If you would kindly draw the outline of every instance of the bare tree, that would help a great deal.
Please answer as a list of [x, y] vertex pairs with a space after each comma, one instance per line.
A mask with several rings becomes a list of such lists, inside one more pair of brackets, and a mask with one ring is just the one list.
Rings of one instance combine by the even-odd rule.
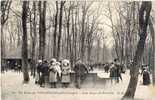
[[[40, 2], [39, 0], [39, 18], [40, 16], [39, 25], [39, 59], [42, 59], [43, 61], [45, 54], [45, 48], [46, 42], [45, 44], [46, 40], [45, 37], [46, 39], [46, 26], [45, 22], [46, 12], [46, 1], [43, 1], [43, 4], [41, 0]], [[43, 8], [42, 6], [43, 5]]]
[[57, 51], [56, 53], [57, 49], [57, 30], [58, 16], [58, 1], [56, 1], [56, 14], [54, 18], [55, 18], [54, 23], [54, 27], [53, 40], [53, 57], [56, 58]]
[[80, 35], [81, 39], [81, 42], [80, 55], [81, 60], [84, 61], [85, 49], [85, 36], [86, 38], [85, 33], [85, 27], [86, 19], [86, 15], [88, 11], [88, 10], [92, 4], [91, 2], [89, 5], [88, 4], [87, 6], [85, 1], [84, 4], [82, 6], [82, 18], [81, 29], [82, 27], [81, 32], [81, 37]]
[[37, 25], [36, 18], [37, 18], [36, 15], [36, 3], [37, 2], [33, 1], [33, 15], [34, 15], [33, 19], [32, 23], [33, 21], [33, 34], [31, 35], [32, 41], [32, 73], [34, 77], [35, 75], [35, 67], [36, 69], [35, 64], [36, 66], [35, 62], [36, 62], [35, 56], [36, 52], [35, 54], [36, 50], [35, 51], [36, 43], [36, 39], [37, 35], [36, 26]]
[[135, 53], [134, 59], [131, 67], [130, 68], [130, 81], [126, 92], [124, 96], [123, 95], [123, 99], [128, 98], [132, 98], [130, 99], [134, 98], [135, 93], [137, 85], [138, 79], [138, 74], [140, 61], [141, 61], [144, 49], [145, 42], [147, 35], [147, 28], [150, 15], [150, 13], [152, 6], [152, 2], [150, 1], [143, 1], [141, 5], [141, 7], [139, 11], [139, 21], [140, 31], [139, 35], [140, 37], [139, 41], [137, 45], [137, 49]]
[[62, 29], [62, 23], [63, 13], [63, 9], [65, 2], [66, 1], [61, 1], [60, 5], [60, 9], [59, 22], [59, 31], [58, 40], [57, 45], [58, 43], [57, 50], [57, 59], [59, 59], [60, 55], [60, 50], [61, 52], [60, 48], [61, 50], [60, 46], [61, 48], [61, 43]]
[[[11, 7], [12, 0], [7, 0], [7, 1], [1, 1], [1, 57], [3, 62], [3, 57], [5, 57], [5, 38], [4, 38], [4, 32], [3, 31], [4, 31], [4, 26], [9, 17], [10, 6]], [[4, 63], [2, 62], [2, 63]]]
[[155, 38], [154, 33], [155, 35], [154, 30], [154, 29], [151, 17], [149, 19], [149, 27], [152, 39], [152, 50], [151, 61], [152, 75], [153, 85], [155, 85], [155, 52], [154, 54], [155, 50]]
[[28, 56], [27, 41], [27, 24], [26, 26], [28, 11], [28, 1], [23, 1], [22, 16], [22, 22], [23, 32], [22, 41], [23, 39], [22, 44], [22, 68], [23, 76], [24, 80], [23, 83], [28, 83], [29, 81], [28, 66]]

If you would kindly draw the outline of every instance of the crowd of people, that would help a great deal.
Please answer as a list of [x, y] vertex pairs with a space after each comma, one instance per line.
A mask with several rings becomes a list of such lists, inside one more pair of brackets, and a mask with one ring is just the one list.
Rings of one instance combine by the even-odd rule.
[[[38, 60], [37, 69], [37, 75], [36, 73], [35, 83], [40, 85], [40, 87], [44, 87], [46, 85], [44, 84], [49, 82], [51, 86], [51, 88], [56, 88], [58, 82], [61, 82], [63, 88], [64, 87], [68, 87], [69, 83], [71, 82], [71, 78], [70, 74], [71, 72], [71, 68], [69, 60], [65, 59], [60, 62], [56, 61], [56, 59], [52, 58], [54, 59], [51, 59], [49, 63], [46, 60], [42, 61], [43, 60]], [[81, 88], [81, 84], [85, 78], [85, 76], [88, 72], [88, 70], [84, 63], [79, 59], [76, 63], [73, 69], [73, 70], [75, 73], [75, 80], [76, 86], [77, 88]]]
[[[65, 59], [60, 62], [56, 61], [56, 59], [52, 58], [49, 63], [45, 60], [46, 61], [38, 60], [37, 69], [36, 82], [38, 85], [39, 83], [41, 87], [44, 87], [45, 85], [45, 83], [50, 83], [51, 87], [52, 88], [56, 88], [57, 84], [57, 83], [61, 82], [62, 86], [64, 87], [68, 87], [68, 86], [71, 81], [71, 77], [70, 74], [73, 70], [75, 74], [75, 85], [77, 88], [81, 88], [81, 84], [82, 84], [86, 77], [86, 75], [89, 71], [89, 67], [84, 64], [80, 59], [78, 60], [77, 61], [71, 70], [71, 68], [69, 60]], [[109, 64], [105, 64], [104, 67], [106, 73], [110, 72], [110, 76], [109, 77], [111, 78], [111, 82], [114, 83], [114, 82], [119, 83], [119, 79], [123, 80], [121, 75], [122, 71], [122, 66], [120, 66], [119, 61], [118, 59], [115, 59], [113, 63]]]
[[[49, 61], [45, 60], [38, 60], [36, 68], [35, 81], [35, 83], [40, 85], [40, 87], [45, 87], [45, 83], [50, 83], [51, 88], [55, 88], [57, 87], [57, 83], [61, 83], [62, 85], [60, 86], [67, 88], [69, 85], [73, 80], [71, 80], [71, 73], [74, 73], [74, 79], [75, 87], [77, 88], [81, 88], [81, 85], [84, 81], [89, 71], [93, 71], [97, 66], [103, 66], [102, 68], [104, 69], [105, 73], [110, 73], [109, 78], [111, 78], [111, 83], [119, 83], [121, 79], [123, 82], [122, 75], [120, 74], [125, 73], [124, 67], [125, 66], [120, 64], [119, 59], [114, 59], [114, 61], [112, 63], [98, 64], [89, 65], [91, 64], [84, 64], [79, 58], [76, 62], [75, 65], [71, 67], [70, 61], [66, 59], [62, 60], [63, 61], [58, 61], [54, 58]], [[140, 67], [140, 72], [141, 78], [142, 76], [143, 85], [149, 85], [151, 82], [150, 75], [150, 71], [149, 66], [145, 66], [147, 65]], [[18, 74], [21, 70], [21, 65], [16, 62], [14, 65], [14, 69]], [[3, 74], [3, 69], [6, 68], [2, 66], [1, 70]], [[132, 66], [131, 64], [130, 66]], [[131, 63], [132, 65], [132, 62]]]

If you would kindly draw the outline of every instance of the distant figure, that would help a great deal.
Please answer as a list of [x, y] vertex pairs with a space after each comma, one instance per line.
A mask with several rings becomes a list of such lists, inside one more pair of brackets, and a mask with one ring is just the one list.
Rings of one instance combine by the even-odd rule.
[[48, 63], [45, 59], [41, 67], [41, 74], [40, 83], [40, 87], [44, 87], [45, 85], [46, 80], [47, 82], [48, 74], [48, 69], [49, 71]]
[[1, 60], [1, 72], [4, 73], [6, 69], [6, 61], [2, 59]]
[[18, 72], [18, 64], [19, 63], [15, 62], [14, 71], [17, 72]]
[[21, 71], [21, 64], [18, 64], [17, 68], [18, 66], [17, 71], [19, 74]]
[[94, 70], [94, 66], [91, 64], [89, 64], [89, 68], [91, 69], [88, 70], [93, 71]]
[[114, 59], [114, 63], [112, 63], [112, 66], [110, 70], [110, 76], [114, 81], [115, 79], [116, 83], [119, 83], [119, 77], [122, 81], [121, 70], [121, 68], [119, 63], [118, 60], [119, 59]]
[[36, 69], [37, 72], [35, 76], [35, 82], [37, 85], [40, 81], [41, 71], [42, 64], [42, 60], [38, 60], [37, 67], [36, 65], [37, 69], [36, 67], [37, 71]]
[[117, 80], [117, 83], [119, 83], [119, 77], [122, 81], [121, 70], [121, 66], [119, 62], [119, 59], [115, 59], [114, 62], [114, 63], [116, 67], [116, 74], [117, 78], [116, 76]]
[[73, 70], [75, 71], [75, 76], [76, 88], [80, 88], [79, 89], [81, 88], [81, 83], [83, 83], [83, 82], [86, 77], [86, 73], [88, 73], [88, 69], [87, 68], [80, 59], [79, 59], [75, 65]]
[[61, 81], [63, 85], [63, 87], [68, 87], [68, 86], [70, 82], [71, 81], [70, 76], [71, 69], [69, 60], [66, 59], [62, 61], [62, 67], [61, 65], [62, 69], [62, 74]]
[[104, 66], [104, 69], [106, 73], [108, 73], [110, 68], [109, 64], [107, 62]]
[[113, 64], [115, 63], [111, 63], [110, 70], [110, 75], [112, 85], [115, 81], [116, 84], [117, 78], [116, 69], [117, 69], [115, 65]]
[[1, 69], [1, 73], [4, 73], [5, 71], [5, 66], [2, 62]]
[[144, 69], [142, 74], [143, 76], [143, 85], [149, 85], [150, 83], [150, 74], [148, 70], [146, 69]]
[[126, 68], [125, 65], [126, 64], [119, 64], [120, 69], [121, 73], [125, 73], [126, 71], [126, 69], [124, 68]]

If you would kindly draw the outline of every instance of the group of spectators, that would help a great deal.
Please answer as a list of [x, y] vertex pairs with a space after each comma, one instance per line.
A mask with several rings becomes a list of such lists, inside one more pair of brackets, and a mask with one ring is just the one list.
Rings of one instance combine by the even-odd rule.
[[[113, 82], [118, 83], [119, 83], [119, 79], [120, 80], [122, 81], [122, 77], [121, 73], [124, 73], [123, 67], [125, 66], [123, 66], [119, 63], [119, 59], [114, 59], [114, 62], [111, 63], [111, 65], [108, 65], [108, 64], [104, 66], [105, 72], [111, 71], [110, 72], [111, 83], [115, 83]], [[142, 78], [143, 85], [149, 85], [151, 83], [150, 78], [150, 73], [149, 66], [147, 65], [144, 66], [143, 64], [142, 67], [139, 69], [141, 70], [140, 73], [139, 73]], [[132, 64], [131, 65], [132, 67]]]
[[[85, 79], [88, 72], [89, 71], [93, 71], [94, 69], [95, 68], [90, 65], [87, 65], [83, 63], [79, 58], [71, 69], [71, 65], [69, 60], [65, 59], [61, 61], [58, 61], [54, 58], [49, 61], [45, 60], [44, 61], [40, 60], [39, 59], [36, 68], [35, 83], [40, 85], [40, 87], [44, 87], [45, 85], [45, 83], [50, 83], [51, 88], [55, 88], [57, 87], [57, 83], [61, 83], [62, 85], [62, 87], [68, 87], [72, 80], [71, 79], [71, 73], [75, 74], [74, 75], [73, 79], [75, 80], [75, 85], [77, 88], [81, 88], [81, 85]], [[122, 75], [120, 74], [124, 73], [124, 69], [123, 71], [124, 66], [120, 64], [119, 59], [113, 59], [115, 60], [111, 63], [105, 63], [103, 69], [104, 67], [105, 72], [107, 73], [111, 72], [110, 73], [109, 77], [111, 78], [111, 83], [119, 83], [120, 79], [122, 82]], [[139, 68], [141, 69], [140, 73], [141, 77], [142, 75], [143, 85], [148, 85], [151, 83], [150, 78], [150, 70], [148, 64], [146, 67], [146, 65]], [[19, 65], [16, 61], [15, 65], [14, 70], [18, 72], [22, 71], [21, 70], [21, 65]], [[4, 69], [2, 64], [2, 69], [1, 67], [2, 73]], [[132, 66], [132, 65], [133, 64], [129, 65]], [[95, 66], [94, 64], [93, 66]]]
[[76, 85], [74, 85], [78, 88], [81, 88], [81, 84], [85, 78], [86, 73], [88, 73], [87, 67], [82, 62], [80, 59], [78, 59], [73, 69], [71, 71], [71, 69], [70, 63], [69, 60], [65, 59], [60, 62], [56, 61], [56, 59], [52, 58], [54, 59], [51, 59], [49, 63], [45, 60], [44, 61], [40, 60], [38, 60], [37, 68], [37, 72], [36, 76], [35, 83], [40, 85], [40, 87], [44, 87], [46, 85], [44, 84], [49, 82], [51, 86], [51, 88], [55, 88], [57, 87], [57, 83], [60, 83], [61, 81], [62, 87], [68, 87], [68, 86], [71, 81], [71, 72], [73, 70], [75, 73], [75, 81]]

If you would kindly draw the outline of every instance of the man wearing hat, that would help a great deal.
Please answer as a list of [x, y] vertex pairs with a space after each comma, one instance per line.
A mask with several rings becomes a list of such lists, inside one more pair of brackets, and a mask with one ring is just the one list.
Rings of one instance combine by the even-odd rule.
[[80, 88], [79, 89], [81, 88], [81, 84], [84, 80], [86, 76], [86, 73], [88, 73], [88, 70], [84, 63], [79, 59], [78, 59], [76, 64], [75, 65], [73, 70], [75, 71], [75, 76], [76, 88]]

